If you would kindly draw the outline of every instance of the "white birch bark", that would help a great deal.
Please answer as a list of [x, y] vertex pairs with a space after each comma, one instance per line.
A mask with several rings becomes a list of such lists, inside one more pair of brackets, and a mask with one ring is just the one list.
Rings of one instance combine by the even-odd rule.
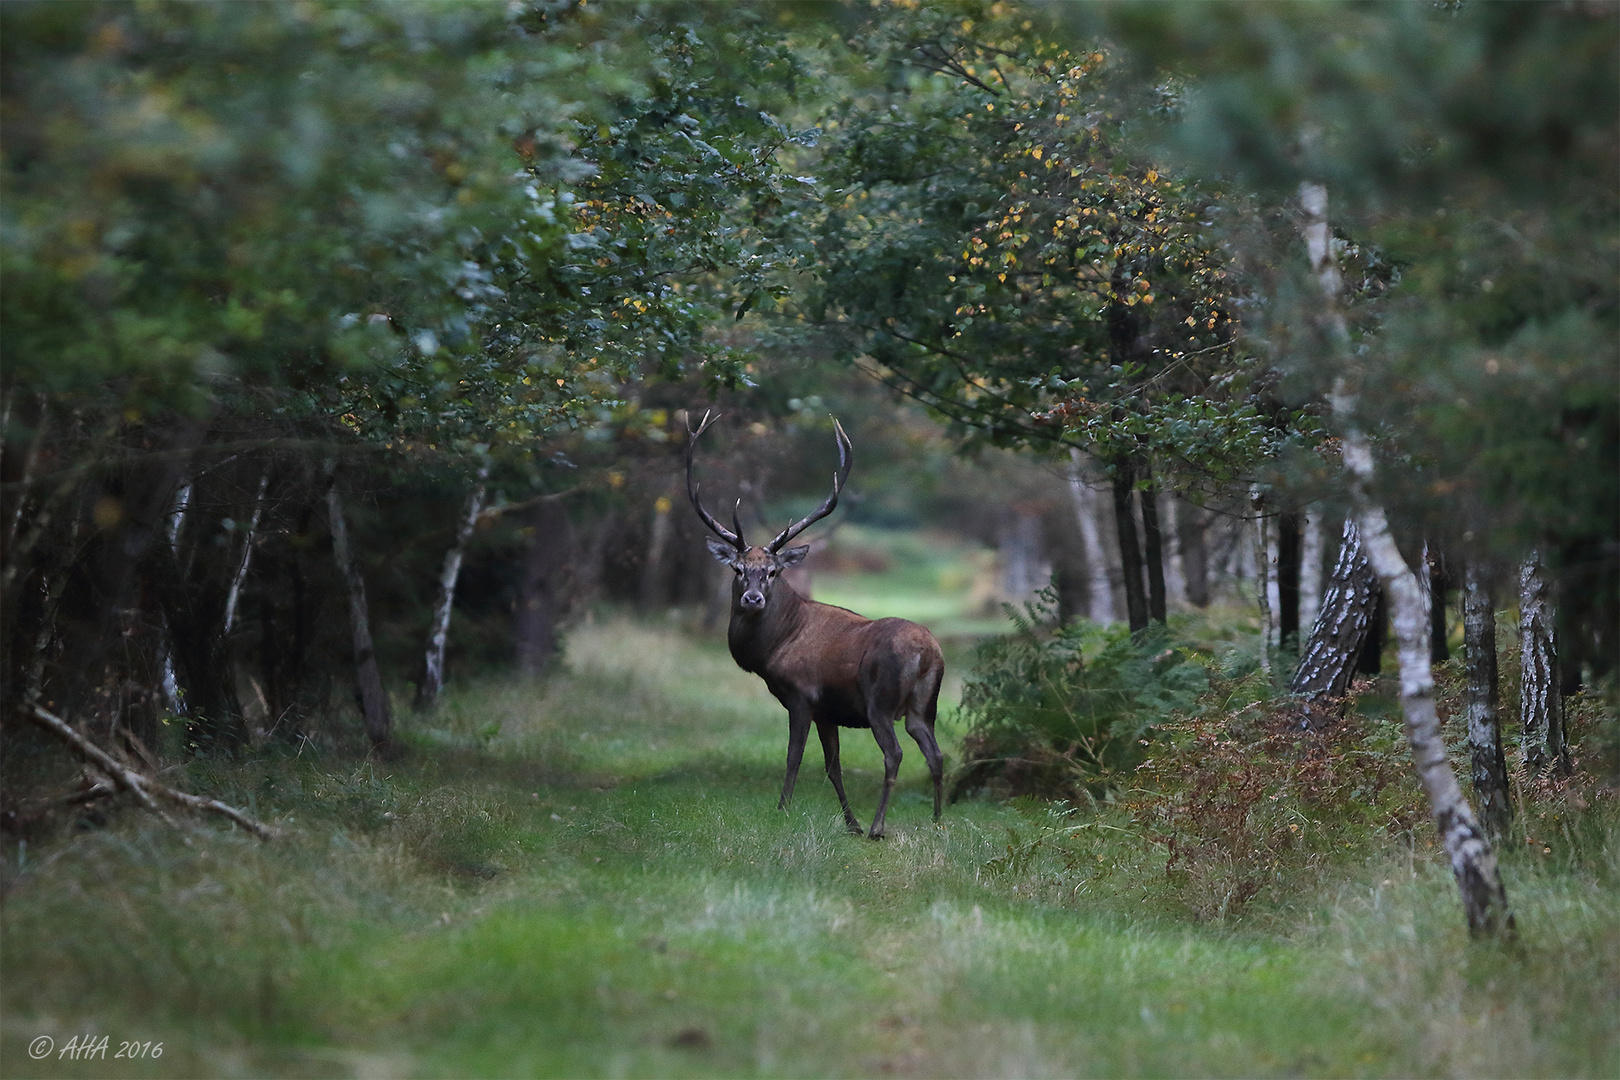
[[[1418, 775], [1459, 888], [1470, 932], [1477, 935], [1513, 934], [1514, 923], [1496, 867], [1495, 853], [1474, 815], [1451, 767], [1439, 727], [1430, 657], [1429, 619], [1417, 580], [1398, 549], [1382, 506], [1371, 497], [1370, 489], [1375, 470], [1371, 449], [1355, 418], [1356, 399], [1341, 376], [1329, 396], [1332, 417], [1341, 434], [1341, 450], [1357, 525], [1371, 566], [1383, 584], [1397, 638], [1402, 707], [1406, 733]], [[1348, 329], [1339, 306], [1340, 277], [1332, 251], [1327, 215], [1327, 191], [1320, 184], [1301, 184], [1301, 204], [1306, 216], [1304, 232], [1311, 263], [1323, 293], [1325, 321], [1334, 344], [1347, 355]]]
[[228, 637], [235, 623], [241, 588], [249, 568], [257, 528], [261, 517], [269, 475], [267, 471], [261, 475], [248, 525], [243, 538], [242, 550], [227, 595], [223, 623], [223, 631]]
[[1555, 604], [1539, 551], [1532, 551], [1520, 567], [1521, 715], [1521, 745], [1526, 766], [1532, 772], [1551, 771], [1558, 775], [1568, 775], [1573, 769], [1567, 742], [1555, 632]]
[[1466, 711], [1473, 789], [1487, 834], [1498, 842], [1506, 837], [1513, 815], [1500, 729], [1497, 656], [1495, 638], [1495, 614], [1492, 594], [1477, 565], [1472, 560], [1466, 568], [1463, 601], [1466, 674], [1467, 678]]
[[1271, 600], [1274, 574], [1269, 573], [1273, 549], [1268, 540], [1267, 518], [1264, 511], [1262, 498], [1257, 488], [1251, 491], [1251, 507], [1254, 511], [1253, 536], [1253, 555], [1255, 566], [1255, 590], [1260, 622], [1259, 647], [1259, 663], [1261, 672], [1269, 679], [1271, 672], [1271, 662], [1273, 623]]
[[423, 678], [417, 689], [416, 702], [417, 707], [428, 707], [434, 703], [443, 686], [448, 634], [456, 587], [465, 552], [475, 528], [487, 494], [488, 464], [482, 464], [477, 473], [477, 479], [470, 493], [452, 545], [447, 552], [441, 573], [425, 656]]
[[[162, 626], [159, 644], [160, 658], [160, 688], [166, 707], [171, 714], [178, 716], [184, 715], [186, 711], [184, 697], [179, 684], [169, 637], [169, 629], [166, 622]], [[193, 489], [192, 483], [188, 480], [178, 488], [166, 531], [167, 540], [174, 557], [178, 560], [180, 552], [179, 540], [186, 518]]]
[[1322, 597], [1324, 540], [1322, 514], [1314, 510], [1305, 514], [1302, 535], [1300, 577], [1300, 625], [1303, 636], [1308, 638], [1320, 614]]
[[1072, 448], [1068, 479], [1077, 522], [1085, 553], [1088, 571], [1088, 615], [1092, 621], [1105, 625], [1116, 620], [1107, 555], [1098, 521], [1099, 513], [1095, 491], [1087, 485], [1082, 471], [1080, 451]]

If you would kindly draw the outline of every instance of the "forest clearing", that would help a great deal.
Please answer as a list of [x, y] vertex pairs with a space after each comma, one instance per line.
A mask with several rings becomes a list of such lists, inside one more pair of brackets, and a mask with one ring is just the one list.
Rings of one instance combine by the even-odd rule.
[[0, 2], [0, 1070], [7, 1076], [1620, 1076], [1620, 5], [1611, 0], [1233, 2], [434, 0]]

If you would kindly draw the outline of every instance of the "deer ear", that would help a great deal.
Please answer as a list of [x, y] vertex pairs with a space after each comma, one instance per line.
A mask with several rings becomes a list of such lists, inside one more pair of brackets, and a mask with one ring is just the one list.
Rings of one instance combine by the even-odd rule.
[[711, 537], [705, 539], [709, 550], [716, 560], [735, 567], [735, 560], [738, 553], [732, 546], [718, 539]]
[[783, 550], [777, 553], [777, 560], [781, 566], [786, 567], [794, 566], [802, 562], [811, 550], [808, 545]]

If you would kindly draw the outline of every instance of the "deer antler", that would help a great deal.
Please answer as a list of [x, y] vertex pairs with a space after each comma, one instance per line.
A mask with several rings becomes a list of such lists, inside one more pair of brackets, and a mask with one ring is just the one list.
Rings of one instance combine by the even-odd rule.
[[719, 537], [740, 551], [747, 549], [739, 519], [739, 508], [734, 508], [732, 517], [735, 532], [725, 529], [703, 506], [699, 497], [699, 486], [693, 478], [694, 452], [697, 440], [717, 417], [706, 410], [704, 417], [695, 430], [688, 426], [689, 439], [685, 454], [687, 488], [690, 501], [699, 517], [707, 527]]
[[849, 474], [852, 464], [852, 446], [840, 423], [835, 419], [835, 439], [839, 456], [839, 466], [834, 475], [832, 492], [820, 507], [808, 516], [790, 525], [767, 546], [767, 550], [774, 553], [809, 526], [830, 514], [836, 507], [841, 490]]

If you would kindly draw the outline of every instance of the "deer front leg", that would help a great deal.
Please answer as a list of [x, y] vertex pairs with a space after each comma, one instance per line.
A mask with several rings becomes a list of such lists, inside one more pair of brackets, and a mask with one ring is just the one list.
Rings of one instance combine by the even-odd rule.
[[811, 720], [808, 705], [802, 701], [797, 701], [789, 705], [789, 740], [785, 780], [779, 804], [779, 810], [785, 810], [791, 800], [808, 735]]
[[838, 796], [847, 826], [851, 833], [858, 835], [862, 832], [862, 827], [851, 810], [841, 778], [840, 749], [838, 727], [835, 722], [817, 720], [816, 725], [824, 753], [824, 758], [827, 774]]

